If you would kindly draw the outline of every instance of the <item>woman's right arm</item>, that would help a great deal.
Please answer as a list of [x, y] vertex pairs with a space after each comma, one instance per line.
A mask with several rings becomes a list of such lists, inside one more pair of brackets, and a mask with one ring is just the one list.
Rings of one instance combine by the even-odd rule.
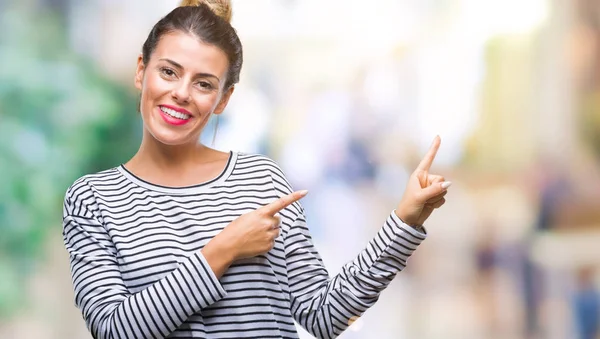
[[63, 239], [69, 255], [76, 305], [81, 311], [89, 330], [95, 338], [162, 338], [168, 336], [192, 315], [224, 297], [226, 293], [204, 255], [199, 251], [180, 263], [176, 269], [145, 289], [136, 293], [130, 293], [125, 285], [121, 276], [114, 246], [104, 226], [87, 206], [90, 196], [82, 193], [72, 197], [70, 189], [65, 199], [63, 214]]

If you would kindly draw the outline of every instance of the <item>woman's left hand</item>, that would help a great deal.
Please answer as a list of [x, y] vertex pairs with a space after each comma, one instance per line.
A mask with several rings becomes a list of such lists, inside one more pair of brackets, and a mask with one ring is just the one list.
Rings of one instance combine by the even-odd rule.
[[429, 171], [441, 142], [440, 136], [436, 136], [427, 154], [420, 163], [415, 171], [411, 174], [404, 194], [395, 212], [398, 217], [405, 223], [412, 226], [422, 226], [426, 220], [434, 210], [442, 206], [446, 202], [444, 197], [451, 182], [445, 180], [443, 176], [430, 174]]

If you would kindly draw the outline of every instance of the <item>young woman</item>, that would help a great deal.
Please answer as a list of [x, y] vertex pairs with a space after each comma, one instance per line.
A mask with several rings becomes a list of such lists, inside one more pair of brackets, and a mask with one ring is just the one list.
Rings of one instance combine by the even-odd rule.
[[443, 205], [448, 183], [443, 177], [427, 173], [441, 141], [437, 136], [428, 153], [411, 177], [401, 201], [366, 248], [335, 277], [330, 278], [312, 242], [299, 201], [308, 192], [292, 190], [280, 168], [266, 156], [219, 152], [198, 143], [199, 137], [210, 116], [223, 112], [238, 80], [242, 62], [242, 45], [230, 23], [231, 11], [229, 0], [186, 1], [158, 22], [149, 34], [138, 61], [134, 84], [141, 92], [140, 112], [144, 123], [143, 139], [138, 152], [124, 165], [80, 178], [67, 191], [64, 204], [63, 232], [65, 245], [69, 254], [76, 302], [94, 338], [298, 338], [293, 319], [318, 338], [333, 338], [342, 333], [352, 319], [361, 315], [376, 302], [381, 292], [404, 267], [409, 256], [425, 238], [423, 224], [435, 208]]

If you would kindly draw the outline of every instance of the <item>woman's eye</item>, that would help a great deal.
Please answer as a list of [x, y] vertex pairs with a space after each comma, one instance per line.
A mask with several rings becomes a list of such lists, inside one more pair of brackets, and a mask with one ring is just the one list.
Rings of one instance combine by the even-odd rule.
[[211, 84], [207, 82], [201, 81], [202, 82], [198, 82], [198, 86], [199, 86], [203, 89], [212, 89], [212, 85]]
[[168, 68], [164, 68], [160, 70], [162, 71], [162, 73], [167, 76], [170, 77], [175, 76], [175, 72], [172, 70]]

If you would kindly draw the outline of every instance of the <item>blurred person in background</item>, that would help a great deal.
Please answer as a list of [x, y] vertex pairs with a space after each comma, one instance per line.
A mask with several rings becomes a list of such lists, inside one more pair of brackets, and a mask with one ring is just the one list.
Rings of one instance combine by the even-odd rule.
[[577, 287], [572, 301], [573, 305], [576, 326], [578, 334], [578, 338], [583, 339], [597, 339], [599, 334], [600, 308], [600, 294], [597, 289], [594, 280], [596, 272], [593, 267], [585, 267], [578, 270], [576, 277]]
[[101, 172], [80, 177], [66, 192], [63, 213], [63, 238], [69, 255], [76, 302], [92, 335], [97, 338], [220, 337], [253, 338], [276, 337], [297, 338], [294, 319], [315, 337], [335, 338], [376, 302], [380, 294], [406, 265], [406, 261], [426, 236], [423, 225], [433, 211], [443, 205], [450, 182], [428, 172], [442, 140], [437, 136], [427, 154], [409, 178], [403, 197], [377, 234], [355, 260], [345, 265], [339, 274], [330, 278], [309, 234], [303, 209], [299, 201], [308, 191], [293, 191], [278, 165], [266, 156], [214, 150], [199, 143], [200, 136], [210, 117], [224, 111], [238, 81], [242, 63], [242, 46], [231, 24], [231, 6], [228, 0], [185, 1], [156, 24], [151, 31], [138, 59], [134, 85], [141, 91], [140, 111], [144, 126], [142, 142], [138, 151], [127, 163]]

